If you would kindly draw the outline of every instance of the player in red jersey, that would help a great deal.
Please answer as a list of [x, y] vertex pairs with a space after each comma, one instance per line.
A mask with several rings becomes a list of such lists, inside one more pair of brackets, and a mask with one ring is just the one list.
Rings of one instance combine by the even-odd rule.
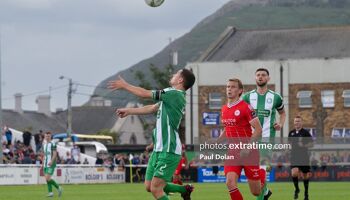
[[182, 181], [181, 173], [183, 169], [186, 165], [187, 164], [187, 160], [186, 155], [184, 149], [182, 152], [182, 156], [180, 161], [177, 167], [173, 176], [173, 183], [176, 184], [181, 185], [183, 184]]
[[[227, 100], [227, 104], [222, 107], [222, 122], [224, 126], [224, 131], [220, 136], [219, 141], [225, 138], [231, 143], [236, 143], [244, 139], [249, 140], [249, 142], [257, 141], [260, 136], [261, 136], [262, 128], [258, 118], [256, 116], [254, 109], [248, 104], [239, 98], [243, 92], [243, 83], [238, 79], [228, 79], [226, 90]], [[224, 171], [226, 176], [226, 184], [230, 194], [231, 200], [242, 200], [243, 198], [237, 187], [237, 182], [243, 168], [244, 169], [249, 185], [251, 193], [255, 196], [259, 195], [265, 182], [266, 170], [260, 169], [258, 156], [253, 157], [258, 154], [258, 150], [239, 149], [241, 150], [229, 150], [229, 154], [234, 155], [237, 162], [229, 162], [225, 161]], [[242, 164], [241, 160], [252, 160], [253, 158], [257, 161], [250, 165]]]

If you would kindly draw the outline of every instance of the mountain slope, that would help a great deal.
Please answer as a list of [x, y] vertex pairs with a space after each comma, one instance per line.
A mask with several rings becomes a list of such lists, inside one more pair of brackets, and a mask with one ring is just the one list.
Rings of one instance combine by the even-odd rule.
[[224, 30], [228, 26], [234, 26], [240, 29], [270, 29], [293, 28], [323, 26], [341, 26], [350, 24], [350, 8], [349, 4], [350, 0], [325, 0], [327, 1], [307, 0], [235, 0], [229, 2], [220, 9], [200, 22], [188, 33], [173, 42], [161, 51], [152, 57], [144, 60], [125, 70], [117, 73], [101, 82], [94, 92], [95, 95], [100, 95], [112, 100], [114, 106], [124, 106], [129, 101], [137, 101], [136, 97], [123, 91], [113, 92], [104, 89], [109, 80], [114, 80], [120, 74], [128, 81], [134, 84], [140, 84], [135, 78], [134, 73], [138, 70], [143, 71], [150, 80], [149, 64], [153, 64], [161, 68], [167, 65], [169, 61], [169, 54], [170, 50], [178, 50], [179, 63], [176, 69], [183, 67], [186, 63], [195, 61]]

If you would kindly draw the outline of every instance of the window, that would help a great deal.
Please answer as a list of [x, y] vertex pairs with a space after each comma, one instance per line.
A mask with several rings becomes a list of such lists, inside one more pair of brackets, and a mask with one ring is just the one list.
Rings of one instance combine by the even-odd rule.
[[332, 137], [335, 138], [339, 138], [343, 137], [343, 134], [344, 128], [333, 128], [332, 133]]
[[350, 107], [350, 90], [344, 90], [342, 96], [344, 99], [344, 107]]
[[346, 138], [350, 138], [350, 128], [345, 128], [344, 133], [344, 137]]
[[129, 143], [129, 144], [133, 144], [133, 145], [137, 144], [137, 139], [134, 133], [133, 132], [130, 138]]
[[299, 107], [302, 108], [311, 108], [312, 106], [312, 98], [311, 100], [312, 91], [300, 91], [297, 93], [297, 97], [299, 100]]
[[209, 109], [221, 109], [222, 104], [221, 99], [221, 93], [209, 93]]
[[322, 104], [324, 108], [330, 108], [334, 107], [335, 103], [334, 98], [334, 94], [335, 94], [334, 90], [323, 90], [325, 91], [321, 91], [321, 96]]
[[309, 130], [309, 132], [313, 138], [314, 140], [316, 137], [317, 133], [316, 132], [316, 128], [303, 128], [306, 129], [308, 132]]

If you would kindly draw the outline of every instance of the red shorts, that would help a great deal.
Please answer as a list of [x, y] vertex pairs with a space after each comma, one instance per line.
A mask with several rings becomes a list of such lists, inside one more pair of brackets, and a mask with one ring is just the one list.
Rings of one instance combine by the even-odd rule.
[[260, 180], [259, 172], [260, 168], [259, 166], [224, 166], [224, 171], [225, 175], [230, 172], [235, 172], [239, 177], [241, 174], [242, 169], [244, 169], [247, 179], [252, 180]]

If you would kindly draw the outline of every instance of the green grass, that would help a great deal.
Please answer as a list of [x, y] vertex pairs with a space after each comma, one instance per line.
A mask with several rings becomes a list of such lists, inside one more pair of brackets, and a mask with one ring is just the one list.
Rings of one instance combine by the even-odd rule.
[[[151, 194], [146, 192], [142, 184], [101, 184], [99, 185], [63, 185], [64, 191], [63, 196], [59, 199], [66, 200], [145, 200], [153, 200]], [[310, 199], [319, 200], [341, 200], [348, 199], [350, 195], [350, 182], [310, 182]], [[37, 185], [33, 186], [0, 186], [0, 200], [40, 200], [49, 199], [45, 196], [47, 192], [45, 185]], [[192, 199], [197, 200], [225, 200], [229, 199], [225, 184], [221, 183], [201, 184], [195, 182], [195, 191], [192, 196]], [[268, 185], [273, 191], [272, 200], [283, 200], [292, 199], [293, 195], [293, 186], [291, 182], [287, 183], [272, 183]], [[241, 183], [239, 187], [243, 195], [245, 200], [255, 199], [249, 192], [248, 184]], [[181, 198], [178, 194], [169, 197], [174, 200], [180, 200]], [[303, 199], [303, 189], [300, 194], [301, 194], [299, 199]], [[304, 188], [302, 182], [300, 184], [300, 188]], [[51, 199], [58, 199], [57, 196]]]

